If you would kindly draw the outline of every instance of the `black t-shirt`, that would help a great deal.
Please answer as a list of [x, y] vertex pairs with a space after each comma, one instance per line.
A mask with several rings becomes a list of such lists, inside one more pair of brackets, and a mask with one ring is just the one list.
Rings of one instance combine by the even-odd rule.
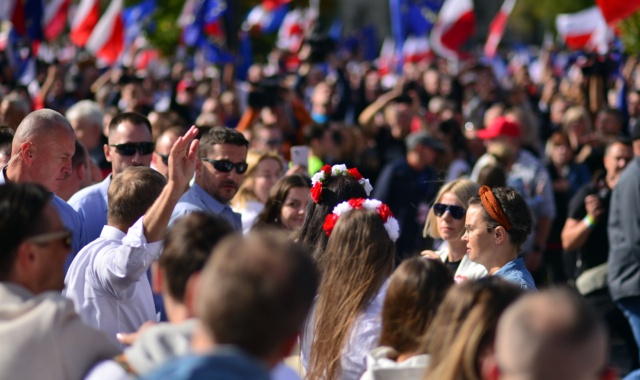
[[571, 200], [569, 206], [568, 218], [582, 220], [586, 215], [586, 210], [584, 202], [585, 197], [592, 194], [597, 194], [601, 199], [603, 203], [604, 211], [597, 222], [587, 240], [581, 248], [577, 250], [578, 256], [582, 262], [580, 269], [584, 270], [592, 268], [606, 262], [608, 258], [609, 246], [607, 228], [611, 191], [601, 180], [595, 184], [591, 183], [587, 184], [580, 188]]
[[449, 260], [448, 256], [444, 263], [448, 267], [451, 272], [451, 273], [455, 275], [459, 267], [462, 260], [460, 260], [453, 262], [449, 261]]

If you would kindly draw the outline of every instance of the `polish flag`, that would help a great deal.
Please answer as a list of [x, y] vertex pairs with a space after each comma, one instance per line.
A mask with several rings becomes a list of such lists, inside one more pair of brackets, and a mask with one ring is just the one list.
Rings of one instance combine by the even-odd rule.
[[70, 40], [76, 45], [83, 48], [87, 42], [99, 19], [99, 0], [81, 0], [77, 8], [71, 27]]
[[596, 3], [600, 9], [604, 18], [609, 25], [612, 25], [630, 16], [640, 9], [640, 0], [596, 0]]
[[24, 36], [27, 30], [25, 10], [22, 0], [2, 0], [0, 3], [0, 20], [7, 20], [11, 22], [15, 31], [20, 35]]
[[283, 50], [286, 50], [290, 52], [298, 52], [302, 44], [307, 24], [305, 19], [306, 17], [305, 13], [299, 9], [294, 9], [286, 14], [279, 30], [277, 42], [277, 47]]
[[460, 55], [459, 51], [462, 45], [474, 34], [476, 21], [473, 4], [473, 0], [445, 0], [439, 13], [438, 18], [431, 32], [430, 40], [432, 49], [440, 56], [450, 59], [458, 59]]
[[489, 28], [489, 32], [484, 49], [484, 55], [488, 58], [492, 58], [496, 55], [497, 48], [504, 34], [506, 27], [508, 18], [513, 9], [515, 4], [515, 0], [505, 0], [498, 13], [492, 21]]
[[86, 44], [86, 49], [108, 64], [113, 64], [118, 60], [124, 49], [124, 34], [125, 36], [124, 23], [122, 17], [122, 11], [123, 7], [122, 0], [113, 0], [91, 34]]
[[601, 43], [606, 43], [606, 39], [602, 40], [602, 36], [607, 34], [608, 26], [599, 8], [594, 6], [585, 10], [571, 14], [562, 14], [557, 16], [556, 21], [556, 28], [560, 37], [561, 37], [568, 48], [578, 50], [584, 49], [589, 50], [600, 47]]
[[46, 4], [44, 12], [44, 35], [47, 40], [52, 40], [59, 36], [64, 29], [66, 23], [70, 0], [52, 0]]
[[428, 58], [431, 54], [431, 50], [429, 45], [429, 41], [427, 36], [409, 36], [404, 42], [402, 51], [404, 62], [409, 62], [416, 63]]
[[382, 76], [395, 72], [395, 67], [397, 63], [396, 54], [395, 43], [392, 38], [385, 38], [382, 45], [380, 55], [377, 63], [379, 74]]

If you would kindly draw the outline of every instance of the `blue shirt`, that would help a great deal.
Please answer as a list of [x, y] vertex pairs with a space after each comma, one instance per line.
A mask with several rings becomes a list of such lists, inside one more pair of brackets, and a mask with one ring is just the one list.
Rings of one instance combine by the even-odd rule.
[[[68, 204], [64, 200], [52, 193], [52, 202], [55, 207], [64, 226], [72, 232], [72, 250], [65, 263], [65, 273], [76, 254], [89, 242], [86, 237], [83, 218]], [[0, 172], [0, 184], [3, 184], [7, 182], [5, 176], [6, 166]]]
[[199, 211], [211, 213], [218, 215], [227, 220], [236, 231], [242, 231], [241, 215], [232, 211], [231, 207], [221, 203], [214, 198], [198, 185], [194, 183], [192, 187], [186, 192], [182, 196], [173, 211], [169, 224], [173, 225], [176, 220], [190, 213]]
[[525, 290], [533, 291], [537, 290], [532, 276], [525, 266], [523, 258], [518, 258], [512, 261], [511, 261], [498, 270], [494, 275], [503, 278], [503, 279], [516, 285]]
[[229, 346], [221, 346], [209, 355], [188, 355], [172, 361], [147, 375], [143, 379], [151, 380], [156, 379], [191, 380], [216, 380], [220, 379], [229, 380], [270, 380], [270, 375], [266, 365], [251, 357], [240, 350]]
[[74, 208], [77, 213], [84, 218], [87, 242], [91, 242], [97, 239], [100, 235], [104, 226], [107, 225], [107, 219], [108, 201], [107, 194], [111, 179], [111, 174], [101, 182], [80, 190], [71, 197], [68, 202], [70, 206]]

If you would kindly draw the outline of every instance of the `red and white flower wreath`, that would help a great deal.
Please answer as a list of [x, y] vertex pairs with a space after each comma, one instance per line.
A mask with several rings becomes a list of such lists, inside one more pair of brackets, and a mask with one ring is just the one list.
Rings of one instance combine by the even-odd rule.
[[312, 181], [311, 196], [315, 203], [319, 203], [321, 199], [323, 183], [329, 176], [340, 176], [349, 175], [355, 178], [364, 189], [368, 197], [373, 189], [368, 179], [362, 177], [357, 168], [347, 169], [346, 165], [341, 164], [339, 165], [324, 165], [321, 170], [314, 174], [311, 180]]
[[387, 205], [376, 199], [367, 199], [357, 198], [338, 204], [333, 210], [331, 214], [327, 215], [324, 222], [323, 229], [329, 237], [336, 223], [340, 216], [349, 211], [356, 209], [367, 209], [376, 211], [382, 219], [386, 230], [391, 240], [395, 242], [398, 238], [400, 233], [400, 228], [398, 222]]

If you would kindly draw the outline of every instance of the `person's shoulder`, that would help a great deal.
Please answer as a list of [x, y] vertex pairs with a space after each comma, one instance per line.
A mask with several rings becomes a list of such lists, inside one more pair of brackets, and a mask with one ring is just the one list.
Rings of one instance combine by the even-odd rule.
[[101, 189], [103, 185], [103, 181], [89, 186], [82, 189], [77, 192], [69, 199], [68, 204], [75, 208], [77, 207], [81, 207], [85, 205], [93, 205], [96, 197], [101, 197]]

